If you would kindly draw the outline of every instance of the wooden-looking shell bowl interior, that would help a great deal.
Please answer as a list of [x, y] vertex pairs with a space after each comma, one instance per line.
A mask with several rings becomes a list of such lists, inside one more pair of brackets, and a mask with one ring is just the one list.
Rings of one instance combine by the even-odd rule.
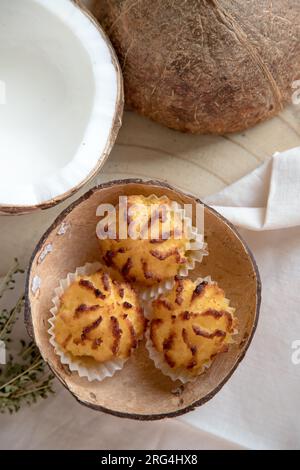
[[209, 207], [205, 207], [205, 236], [209, 249], [209, 254], [200, 265], [199, 262], [191, 277], [195, 278], [208, 275], [218, 282], [235, 308], [239, 323], [239, 333], [235, 344], [231, 346], [229, 352], [217, 357], [210, 368], [193, 383], [180, 386], [180, 382], [174, 382], [160, 372], [149, 358], [143, 342], [138, 348], [122, 370], [101, 382], [96, 381], [90, 382], [85, 378], [80, 378], [77, 373], [71, 373], [67, 366], [62, 365], [49, 341], [48, 322], [51, 299], [60, 279], [64, 279], [69, 272], [74, 272], [77, 267], [99, 259], [99, 253], [95, 231], [97, 222], [96, 209], [100, 203], [109, 203], [116, 204], [120, 195], [138, 194], [149, 195], [154, 193], [159, 196], [165, 195], [179, 203], [197, 204], [197, 199], [159, 182], [135, 180], [124, 180], [106, 183], [91, 190], [64, 211], [52, 225], [42, 238], [33, 254], [27, 280], [25, 317], [28, 330], [35, 340], [44, 359], [55, 374], [71, 393], [82, 403], [92, 408], [124, 417], [139, 419], [156, 419], [179, 415], [201, 405], [214, 396], [229, 378], [243, 357], [253, 336], [258, 319], [260, 302], [260, 282], [258, 270], [249, 250], [232, 225], [221, 216]]

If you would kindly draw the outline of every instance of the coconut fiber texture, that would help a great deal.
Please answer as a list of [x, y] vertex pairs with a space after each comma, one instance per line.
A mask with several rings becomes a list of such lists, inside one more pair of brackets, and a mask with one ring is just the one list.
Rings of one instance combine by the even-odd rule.
[[109, 36], [118, 54], [124, 74], [127, 106], [169, 127], [187, 132], [220, 134], [243, 130], [275, 115], [290, 101], [293, 91], [292, 84], [300, 75], [300, 0], [151, 0], [96, 0], [95, 13]]

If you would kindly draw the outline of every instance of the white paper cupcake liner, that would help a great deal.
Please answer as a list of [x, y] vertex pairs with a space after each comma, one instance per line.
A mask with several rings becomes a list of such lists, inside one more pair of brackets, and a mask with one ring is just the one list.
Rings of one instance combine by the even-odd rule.
[[[148, 328], [145, 335], [146, 341], [146, 348], [149, 354], [150, 359], [154, 362], [156, 368], [160, 370], [165, 375], [169, 377], [174, 381], [180, 380], [184, 384], [190, 382], [195, 382], [199, 376], [205, 372], [212, 364], [214, 360], [207, 360], [199, 370], [196, 376], [188, 373], [185, 368], [178, 368], [175, 370], [170, 367], [165, 361], [161, 353], [158, 352], [154, 347], [150, 338], [150, 329]], [[155, 299], [147, 299], [149, 300], [144, 302], [144, 312], [147, 319], [151, 321], [151, 302]], [[216, 283], [208, 276], [204, 278], [199, 278], [195, 281], [198, 285], [202, 282], [207, 282], [208, 284], [212, 284]], [[235, 309], [232, 307], [228, 307], [228, 311], [234, 315]], [[239, 331], [235, 329], [232, 336], [236, 335]]]
[[59, 286], [55, 290], [55, 295], [52, 299], [53, 306], [50, 311], [52, 315], [48, 321], [50, 325], [48, 332], [50, 336], [50, 343], [54, 348], [55, 352], [60, 358], [61, 363], [68, 366], [71, 372], [77, 372], [79, 376], [87, 378], [90, 382], [96, 380], [101, 381], [108, 377], [112, 377], [116, 371], [121, 370], [128, 359], [117, 359], [113, 361], [108, 361], [104, 363], [99, 363], [92, 358], [86, 359], [74, 358], [71, 354], [65, 353], [55, 340], [54, 330], [55, 318], [59, 310], [61, 297], [66, 289], [76, 280], [77, 276], [90, 275], [96, 272], [103, 266], [98, 262], [95, 263], [88, 263], [85, 265], [76, 269], [75, 273], [69, 273], [65, 279], [60, 281]]
[[[194, 269], [196, 262], [201, 263], [204, 256], [208, 256], [207, 245], [204, 241], [204, 235], [199, 233], [196, 227], [193, 227], [191, 219], [187, 217], [184, 209], [175, 201], [171, 201], [171, 206], [173, 210], [179, 214], [184, 226], [187, 230], [187, 237], [189, 241], [187, 242], [186, 251], [187, 263], [181, 267], [178, 273], [179, 277], [187, 277], [190, 271]], [[169, 279], [155, 286], [144, 288], [139, 288], [141, 300], [146, 301], [157, 298], [161, 294], [171, 289], [174, 285], [174, 279]], [[160, 200], [154, 193], [148, 197]]]
[[[188, 240], [186, 250], [187, 263], [180, 268], [178, 275], [182, 277], [187, 277], [189, 272], [195, 268], [195, 262], [201, 262], [204, 256], [208, 255], [207, 245], [204, 241], [204, 236], [198, 232], [197, 228], [193, 227], [191, 219], [187, 217], [184, 209], [175, 201], [170, 201], [172, 209], [179, 214], [184, 226], [187, 231], [187, 236]], [[173, 278], [164, 281], [157, 285], [149, 287], [144, 287], [136, 286], [136, 288], [139, 292], [140, 298], [144, 301], [155, 298], [162, 293], [172, 289], [174, 282]], [[104, 222], [109, 223], [115, 219], [109, 215], [107, 215]], [[158, 201], [162, 198], [153, 194], [147, 197]]]

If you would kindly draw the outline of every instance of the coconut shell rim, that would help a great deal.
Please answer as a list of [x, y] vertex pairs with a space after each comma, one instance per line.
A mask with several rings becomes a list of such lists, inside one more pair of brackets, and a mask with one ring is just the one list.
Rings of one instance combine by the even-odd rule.
[[165, 188], [194, 199], [198, 203], [203, 204], [206, 209], [210, 211], [232, 230], [243, 246], [251, 262], [256, 280], [256, 306], [253, 326], [250, 334], [245, 342], [244, 348], [233, 366], [221, 382], [210, 393], [179, 410], [165, 413], [151, 414], [143, 414], [129, 413], [117, 411], [81, 400], [72, 392], [64, 381], [52, 368], [48, 361], [45, 361], [51, 371], [74, 398], [81, 404], [91, 409], [122, 418], [132, 419], [142, 421], [152, 421], [181, 416], [201, 406], [210, 400], [218, 393], [231, 377], [245, 356], [248, 349], [252, 341], [257, 328], [260, 313], [262, 284], [260, 274], [253, 253], [234, 225], [213, 208], [204, 203], [197, 197], [184, 192], [169, 184], [158, 180], [135, 178], [130, 178], [126, 179], [118, 179], [109, 181], [95, 186], [80, 197], [61, 212], [42, 236], [35, 248], [30, 259], [26, 276], [25, 293], [24, 320], [27, 331], [36, 344], [32, 321], [31, 306], [29, 297], [30, 287], [29, 289], [31, 271], [33, 263], [38, 253], [43, 246], [45, 241], [52, 232], [60, 225], [67, 215], [73, 211], [78, 205], [87, 200], [97, 191], [111, 187], [115, 185], [138, 184], [158, 186]]
[[125, 100], [124, 93], [124, 82], [120, 64], [115, 51], [110, 40], [104, 30], [91, 12], [82, 4], [81, 0], [70, 0], [93, 24], [97, 29], [108, 47], [112, 63], [116, 71], [117, 81], [117, 97], [115, 107], [115, 111], [110, 131], [108, 136], [106, 145], [104, 150], [98, 158], [97, 163], [90, 173], [84, 177], [82, 181], [65, 192], [53, 198], [34, 205], [10, 205], [0, 203], [0, 215], [20, 215], [30, 213], [39, 210], [45, 210], [58, 204], [69, 198], [77, 192], [94, 177], [103, 166], [107, 159], [112, 149], [119, 131], [122, 125], [122, 120]]

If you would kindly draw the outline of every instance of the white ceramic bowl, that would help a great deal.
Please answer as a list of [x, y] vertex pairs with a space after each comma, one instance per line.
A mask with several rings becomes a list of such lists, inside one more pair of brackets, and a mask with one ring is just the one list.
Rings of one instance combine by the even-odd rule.
[[120, 127], [123, 105], [123, 83], [119, 65], [113, 50], [103, 31], [93, 18], [76, 0], [0, 0], [0, 123], [0, 212], [5, 213], [21, 213], [53, 205], [71, 195], [97, 172], [108, 154]]

